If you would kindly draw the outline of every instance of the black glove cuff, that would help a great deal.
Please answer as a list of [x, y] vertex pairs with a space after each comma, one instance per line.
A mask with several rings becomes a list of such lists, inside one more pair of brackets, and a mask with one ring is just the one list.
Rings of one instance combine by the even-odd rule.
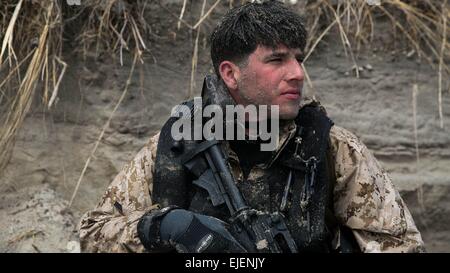
[[163, 250], [169, 250], [173, 248], [165, 242], [160, 239], [160, 229], [161, 219], [168, 213], [173, 210], [179, 208], [176, 206], [170, 206], [159, 210], [154, 210], [150, 211], [143, 215], [139, 221], [137, 226], [138, 236], [140, 240], [146, 249], [150, 251]]

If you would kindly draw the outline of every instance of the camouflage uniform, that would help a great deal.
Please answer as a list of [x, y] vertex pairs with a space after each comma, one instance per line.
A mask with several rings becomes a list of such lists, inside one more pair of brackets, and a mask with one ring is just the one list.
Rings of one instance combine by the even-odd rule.
[[[410, 213], [388, 175], [364, 144], [353, 134], [344, 128], [333, 126], [330, 132], [331, 155], [335, 162], [334, 166], [336, 179], [334, 187], [334, 213], [339, 223], [351, 229], [362, 252], [424, 252], [423, 241]], [[101, 201], [94, 210], [88, 212], [82, 217], [80, 231], [81, 251], [92, 252], [144, 252], [145, 250], [138, 236], [137, 225], [140, 218], [149, 211], [161, 208], [156, 204], [152, 204], [151, 196], [157, 145], [159, 134], [155, 134], [131, 162], [125, 166], [113, 181], [103, 196]], [[296, 129], [295, 123], [291, 123], [280, 132], [280, 141], [277, 150], [282, 150], [285, 143], [293, 137]], [[238, 181], [242, 181], [243, 172], [240, 167], [238, 158], [232, 150], [228, 149], [232, 172]], [[257, 165], [251, 169], [248, 178], [260, 177], [264, 172], [264, 166]]]

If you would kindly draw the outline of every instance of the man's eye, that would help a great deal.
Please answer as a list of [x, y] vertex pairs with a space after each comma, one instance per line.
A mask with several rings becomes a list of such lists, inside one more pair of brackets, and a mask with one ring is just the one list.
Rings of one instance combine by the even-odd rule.
[[272, 58], [274, 59], [270, 59], [269, 62], [280, 62], [283, 60], [280, 58]]
[[304, 62], [304, 58], [302, 57], [298, 57], [300, 58], [296, 58], [298, 62], [299, 64], [300, 62], [300, 64]]

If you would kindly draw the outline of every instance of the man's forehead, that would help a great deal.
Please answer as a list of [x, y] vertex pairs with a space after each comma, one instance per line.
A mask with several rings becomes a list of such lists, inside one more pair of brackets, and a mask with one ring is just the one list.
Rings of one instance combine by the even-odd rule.
[[301, 49], [299, 48], [290, 48], [282, 44], [280, 44], [274, 47], [270, 47], [262, 45], [258, 45], [257, 49], [254, 51], [257, 52], [260, 54], [266, 55], [279, 54], [289, 54], [298, 55], [303, 53]]

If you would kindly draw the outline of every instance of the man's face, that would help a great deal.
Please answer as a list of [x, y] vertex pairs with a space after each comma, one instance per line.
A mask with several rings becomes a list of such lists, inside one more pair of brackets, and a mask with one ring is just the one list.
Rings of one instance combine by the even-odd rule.
[[237, 104], [241, 104], [245, 106], [250, 104], [259, 105], [279, 105], [279, 111], [280, 119], [295, 119], [299, 110], [304, 78], [304, 72], [301, 66], [303, 55], [300, 49], [290, 49], [283, 45], [280, 45], [275, 49], [262, 46], [258, 46], [253, 53], [249, 55], [246, 66], [239, 68], [239, 72], [237, 80], [237, 90], [232, 95]]

